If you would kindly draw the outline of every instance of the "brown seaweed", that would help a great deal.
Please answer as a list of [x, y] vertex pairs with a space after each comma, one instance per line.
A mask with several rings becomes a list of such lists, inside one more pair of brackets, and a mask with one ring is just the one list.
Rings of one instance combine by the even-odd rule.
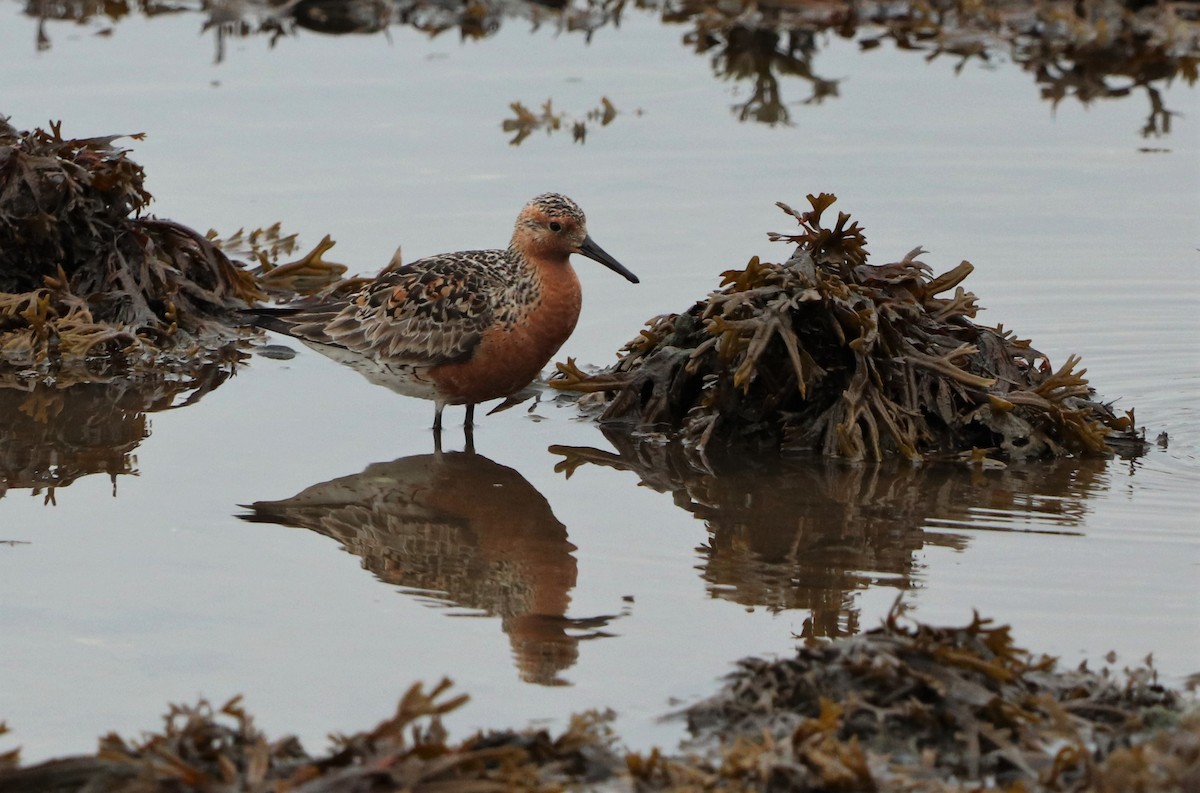
[[58, 124], [20, 134], [5, 122], [0, 132], [0, 292], [7, 293], [0, 308], [4, 319], [6, 360], [28, 366], [53, 355], [88, 358], [100, 347], [112, 351], [181, 334], [191, 341], [213, 333], [212, 317], [261, 297], [252, 277], [221, 256], [207, 240], [181, 225], [138, 216], [152, 198], [145, 189], [143, 169], [112, 143], [116, 138], [65, 139]]
[[[145, 187], [143, 169], [114, 143], [120, 137], [64, 138], [59, 123], [21, 133], [0, 117], [0, 363], [6, 371], [24, 372], [24, 377], [76, 381], [118, 373], [155, 378], [170, 369], [195, 373], [210, 364], [228, 361], [243, 332], [237, 329], [237, 311], [269, 295], [291, 297], [314, 292], [336, 281], [347, 268], [323, 261], [319, 255], [332, 244], [328, 239], [300, 261], [279, 266], [277, 259], [292, 249], [295, 240], [280, 233], [277, 226], [221, 241], [214, 232], [205, 236], [180, 223], [143, 215], [152, 197]], [[247, 248], [255, 267], [231, 260], [221, 249], [223, 243], [231, 249]]]
[[[989, 789], [1031, 791], [1114, 790], [1112, 780], [1125, 777], [1125, 753], [1142, 742], [1155, 725], [1172, 724], [1176, 741], [1156, 737], [1156, 745], [1174, 745], [1179, 753], [1152, 775], [1140, 768], [1147, 790], [1183, 790], [1186, 778], [1200, 779], [1200, 711], [1185, 715], [1186, 699], [1161, 685], [1150, 662], [1119, 677], [1107, 670], [1061, 669], [1056, 658], [1034, 655], [1015, 644], [1009, 627], [978, 616], [962, 627], [936, 627], [902, 621], [899, 603], [877, 630], [832, 642], [807, 642], [789, 659], [744, 659], [718, 694], [685, 710], [689, 729], [710, 755], [699, 764], [706, 771], [724, 774], [733, 767], [748, 789], [956, 791], [975, 788], [970, 782], [989, 780]], [[632, 767], [648, 781], [673, 779], [671, 762], [638, 760]], [[682, 773], [691, 775], [695, 770], [689, 762]]]
[[518, 101], [509, 105], [514, 114], [513, 118], [505, 119], [500, 126], [504, 132], [515, 133], [509, 144], [516, 146], [520, 145], [533, 133], [540, 130], [549, 135], [562, 129], [570, 128], [573, 142], [581, 144], [585, 142], [589, 129], [588, 125], [605, 127], [614, 121], [620, 112], [607, 97], [601, 97], [600, 104], [587, 112], [581, 117], [574, 118], [567, 114], [553, 110], [552, 100], [548, 99], [537, 113]]
[[569, 359], [549, 383], [560, 390], [606, 394], [601, 422], [678, 435], [702, 451], [718, 446], [752, 443], [792, 451], [807, 450], [851, 460], [881, 460], [894, 454], [912, 460], [960, 456], [982, 462], [990, 455], [1015, 460], [1085, 454], [1110, 454], [1117, 443], [1135, 450], [1141, 446], [1131, 413], [1117, 417], [1110, 406], [1097, 401], [1074, 355], [1056, 369], [1045, 356], [1007, 330], [975, 325], [976, 297], [960, 285], [973, 269], [968, 261], [935, 278], [917, 248], [895, 263], [868, 266], [863, 229], [842, 212], [830, 229], [822, 225], [822, 215], [836, 199], [828, 193], [808, 197], [812, 209], [801, 212], [779, 204], [800, 226], [799, 232], [768, 236], [797, 246], [786, 263], [766, 263], [754, 256], [744, 269], [723, 272], [720, 288], [683, 313], [658, 316], [623, 349], [624, 358], [606, 370], [587, 374]]
[[94, 755], [64, 758], [22, 768], [15, 750], [0, 755], [0, 793], [146, 793], [182, 790], [323, 793], [402, 791], [452, 793], [585, 790], [743, 791], [964, 793], [986, 789], [1019, 793], [1176, 793], [1194, 790], [1200, 779], [1200, 712], [1186, 695], [1160, 685], [1150, 664], [1123, 671], [1061, 668], [1055, 658], [1035, 655], [1015, 645], [1009, 628], [977, 616], [965, 626], [938, 627], [904, 621], [895, 607], [881, 626], [860, 636], [802, 643], [792, 658], [743, 660], [718, 693], [684, 710], [693, 738], [680, 752], [622, 752], [609, 722], [613, 714], [592, 712], [572, 717], [565, 731], [501, 729], [452, 742], [440, 719], [467, 700], [451, 694], [448, 680], [428, 689], [415, 684], [402, 697], [394, 715], [372, 729], [335, 739], [328, 754], [310, 756], [295, 738], [267, 739], [236, 697], [218, 709], [207, 703], [170, 707], [161, 730], [135, 741], [106, 735]]
[[[135, 473], [134, 450], [150, 432], [146, 414], [191, 404], [226, 381], [247, 357], [242, 348], [251, 332], [238, 327], [238, 310], [267, 295], [290, 298], [324, 289], [347, 268], [320, 258], [332, 243], [327, 239], [296, 262], [284, 261], [296, 248], [296, 238], [282, 233], [278, 225], [221, 238], [214, 232], [203, 235], [181, 224], [143, 215], [151, 199], [142, 168], [109, 137], [74, 139], [64, 137], [58, 124], [21, 133], [0, 118], [0, 400], [6, 420], [0, 431], [0, 490], [27, 488], [53, 504], [57, 490], [88, 474], [108, 474], [115, 490], [118, 476]], [[231, 254], [244, 257], [250, 264], [229, 258]]]
[[0, 758], [0, 792], [15, 793], [52, 790], [115, 793], [191, 790], [232, 790], [256, 793], [290, 790], [318, 793], [325, 791], [412, 791], [416, 793], [491, 793], [562, 790], [566, 780], [611, 777], [618, 766], [604, 715], [586, 714], [573, 718], [567, 730], [555, 737], [544, 731], [503, 731], [477, 734], [465, 741], [451, 744], [440, 718], [461, 706], [469, 697], [449, 694], [450, 682], [445, 680], [428, 690], [416, 683], [402, 696], [394, 715], [370, 730], [347, 736], [335, 736], [331, 753], [314, 759], [293, 736], [269, 742], [236, 698], [217, 708], [203, 700], [194, 706], [172, 706], [159, 733], [130, 742], [112, 733], [101, 740], [95, 756], [57, 760], [26, 768], [15, 768], [16, 757]]

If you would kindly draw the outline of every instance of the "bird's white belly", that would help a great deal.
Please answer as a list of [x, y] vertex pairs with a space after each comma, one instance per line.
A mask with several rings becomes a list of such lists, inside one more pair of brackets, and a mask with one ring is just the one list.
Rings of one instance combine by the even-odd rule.
[[386, 388], [404, 396], [434, 400], [439, 396], [435, 386], [429, 376], [429, 366], [420, 363], [384, 362], [373, 356], [359, 354], [340, 347], [315, 343], [305, 343], [310, 347], [324, 355], [355, 370], [372, 383]]

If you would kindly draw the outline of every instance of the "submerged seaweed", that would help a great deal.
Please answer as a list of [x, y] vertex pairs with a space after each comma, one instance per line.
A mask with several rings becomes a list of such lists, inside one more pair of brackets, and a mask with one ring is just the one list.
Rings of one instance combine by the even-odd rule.
[[989, 453], [1013, 459], [1111, 453], [1114, 443], [1139, 449], [1132, 412], [1121, 417], [1095, 398], [1074, 355], [1054, 369], [1047, 357], [1003, 328], [976, 325], [976, 297], [959, 286], [974, 268], [967, 261], [935, 278], [916, 248], [897, 263], [869, 266], [862, 228], [842, 212], [831, 229], [822, 225], [822, 214], [835, 200], [834, 195], [808, 196], [812, 209], [803, 213], [778, 204], [801, 225], [799, 232], [769, 236], [798, 246], [785, 264], [765, 263], [755, 256], [744, 269], [723, 272], [721, 287], [683, 313], [656, 317], [623, 350], [626, 354], [614, 367], [589, 375], [569, 360], [549, 384], [562, 390], [606, 393], [601, 422], [632, 424], [640, 430], [674, 432], [703, 451], [714, 446], [750, 442], [856, 460], [880, 460], [894, 453], [909, 459], [963, 455], [982, 462]]

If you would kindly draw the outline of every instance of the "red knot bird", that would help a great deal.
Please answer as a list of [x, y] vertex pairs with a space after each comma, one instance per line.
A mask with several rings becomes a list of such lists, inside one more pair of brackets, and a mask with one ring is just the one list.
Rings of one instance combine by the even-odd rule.
[[465, 427], [472, 427], [474, 404], [515, 394], [529, 385], [572, 333], [581, 309], [581, 288], [568, 256], [579, 252], [636, 283], [639, 279], [590, 238], [584, 213], [570, 198], [549, 192], [532, 199], [519, 213], [511, 241], [507, 249], [454, 252], [425, 258], [386, 271], [349, 296], [313, 305], [253, 309], [254, 324], [298, 339], [311, 348], [358, 371], [370, 381], [404, 395], [435, 401], [434, 430], [440, 430], [445, 405], [466, 405]]

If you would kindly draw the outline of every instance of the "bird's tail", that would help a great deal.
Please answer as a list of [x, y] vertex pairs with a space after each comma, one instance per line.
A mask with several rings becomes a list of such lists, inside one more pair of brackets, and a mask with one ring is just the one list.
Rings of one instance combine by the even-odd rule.
[[295, 323], [288, 319], [296, 316], [302, 309], [298, 307], [254, 307], [249, 309], [244, 309], [240, 313], [248, 325], [274, 331], [285, 334], [289, 334], [291, 328]]

